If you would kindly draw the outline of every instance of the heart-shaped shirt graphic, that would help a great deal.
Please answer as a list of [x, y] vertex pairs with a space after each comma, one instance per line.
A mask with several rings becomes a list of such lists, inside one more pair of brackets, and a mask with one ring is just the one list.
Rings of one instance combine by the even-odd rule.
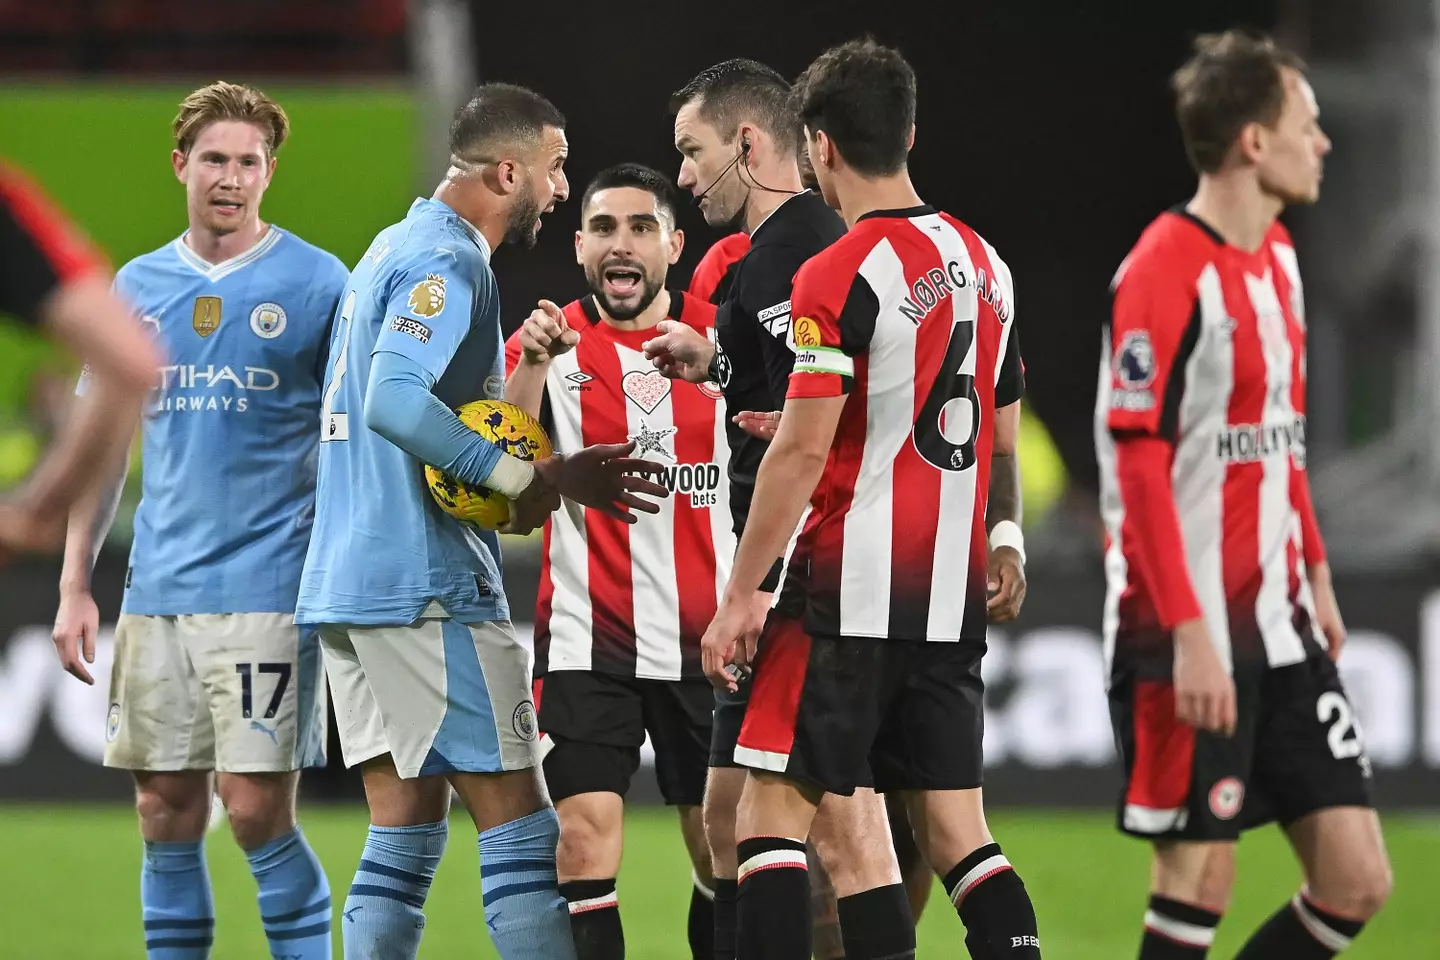
[[670, 380], [658, 371], [643, 372], [630, 370], [622, 379], [622, 388], [625, 394], [647, 414], [653, 413], [671, 390]]

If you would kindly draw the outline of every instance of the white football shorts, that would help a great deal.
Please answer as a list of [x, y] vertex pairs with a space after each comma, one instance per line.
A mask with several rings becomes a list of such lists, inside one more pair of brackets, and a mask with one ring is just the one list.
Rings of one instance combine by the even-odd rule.
[[234, 773], [274, 773], [324, 765], [327, 706], [318, 638], [314, 628], [298, 628], [291, 613], [239, 613], [156, 616], [122, 614], [117, 621], [104, 759], [105, 766], [138, 771], [211, 770]]
[[346, 766], [352, 766], [389, 753], [401, 778], [464, 772], [491, 773], [528, 769], [538, 765], [536, 716], [530, 686], [530, 658], [508, 621], [464, 624], [451, 619], [434, 603], [419, 620], [404, 626], [323, 625], [319, 633]]

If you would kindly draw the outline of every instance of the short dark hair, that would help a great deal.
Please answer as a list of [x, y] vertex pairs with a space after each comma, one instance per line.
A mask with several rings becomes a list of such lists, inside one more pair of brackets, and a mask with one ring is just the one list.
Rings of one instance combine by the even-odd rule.
[[662, 174], [652, 168], [639, 163], [627, 162], [609, 167], [596, 174], [585, 189], [580, 206], [583, 216], [594, 195], [601, 190], [628, 187], [647, 191], [655, 196], [658, 209], [670, 218], [672, 226], [676, 219], [675, 193], [669, 180]]
[[1222, 33], [1202, 35], [1194, 41], [1192, 57], [1172, 75], [1171, 85], [1176, 95], [1176, 113], [1189, 160], [1198, 173], [1213, 173], [1219, 170], [1244, 127], [1253, 122], [1273, 127], [1282, 112], [1285, 94], [1282, 68], [1304, 71], [1305, 65], [1299, 56], [1281, 47], [1268, 37], [1234, 29]]
[[514, 144], [537, 141], [545, 127], [564, 128], [565, 118], [551, 102], [536, 92], [517, 85], [496, 82], [483, 84], [476, 88], [469, 101], [457, 111], [450, 128], [449, 145], [452, 156], [471, 163], [495, 162], [497, 153]]
[[708, 67], [671, 95], [669, 108], [672, 115], [687, 105], [698, 100], [700, 118], [718, 130], [725, 143], [732, 142], [741, 122], [750, 121], [762, 128], [790, 155], [800, 148], [800, 132], [790, 99], [791, 84], [775, 70], [752, 59], [735, 58]]
[[813, 134], [823, 130], [841, 153], [848, 165], [863, 176], [883, 176], [897, 173], [906, 163], [916, 107], [916, 78], [913, 69], [897, 50], [883, 46], [867, 37], [834, 47], [821, 54], [803, 73], [793, 89], [797, 120]]

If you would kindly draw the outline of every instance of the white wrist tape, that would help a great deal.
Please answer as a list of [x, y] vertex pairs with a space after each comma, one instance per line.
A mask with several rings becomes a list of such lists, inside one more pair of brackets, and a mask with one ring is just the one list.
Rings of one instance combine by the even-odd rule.
[[992, 550], [1002, 547], [1010, 547], [1016, 550], [1019, 555], [1023, 566], [1026, 560], [1023, 532], [1017, 523], [1010, 520], [1004, 520], [997, 523], [989, 533], [989, 545]]
[[485, 481], [486, 486], [511, 499], [517, 498], [533, 481], [535, 470], [533, 464], [508, 454], [503, 454]]

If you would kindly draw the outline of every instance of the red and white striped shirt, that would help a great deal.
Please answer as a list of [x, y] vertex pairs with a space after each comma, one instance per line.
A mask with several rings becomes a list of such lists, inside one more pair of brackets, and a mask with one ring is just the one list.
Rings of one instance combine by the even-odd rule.
[[988, 548], [985, 522], [995, 409], [1018, 401], [1024, 386], [1013, 322], [1013, 288], [1009, 270], [983, 238], [951, 216], [923, 207], [866, 214], [843, 238], [805, 263], [797, 274], [791, 299], [796, 358], [788, 398], [847, 396], [823, 474], [790, 560], [779, 608], [789, 616], [804, 615], [808, 631], [818, 634], [939, 641], [984, 641]]
[[[637, 440], [634, 455], [665, 464], [662, 481], [671, 491], [656, 515], [642, 515], [635, 525], [626, 524], [567, 501], [546, 525], [535, 629], [536, 677], [550, 671], [578, 670], [662, 680], [700, 678], [699, 641], [717, 609], [717, 603], [730, 572], [735, 546], [729, 504], [724, 403], [718, 388], [665, 378], [643, 357], [641, 346], [654, 330], [620, 330], [602, 320], [590, 296], [563, 308], [568, 324], [582, 333], [577, 348], [552, 360], [546, 375], [544, 421], [557, 452], [574, 452], [592, 444]], [[709, 336], [713, 335], [714, 306], [672, 290], [671, 317]], [[507, 375], [520, 360], [518, 334], [506, 342]]]
[[1107, 526], [1105, 644], [1113, 671], [1136, 665], [1169, 676], [1174, 625], [1203, 615], [1223, 664], [1288, 665], [1319, 651], [1311, 630], [1313, 608], [1304, 567], [1324, 559], [1305, 472], [1305, 320], [1296, 254], [1287, 231], [1277, 222], [1254, 254], [1232, 247], [1209, 227], [1182, 209], [1164, 213], [1147, 228], [1115, 278], [1113, 319], [1105, 338], [1096, 411], [1096, 440], [1101, 469], [1101, 508]]

